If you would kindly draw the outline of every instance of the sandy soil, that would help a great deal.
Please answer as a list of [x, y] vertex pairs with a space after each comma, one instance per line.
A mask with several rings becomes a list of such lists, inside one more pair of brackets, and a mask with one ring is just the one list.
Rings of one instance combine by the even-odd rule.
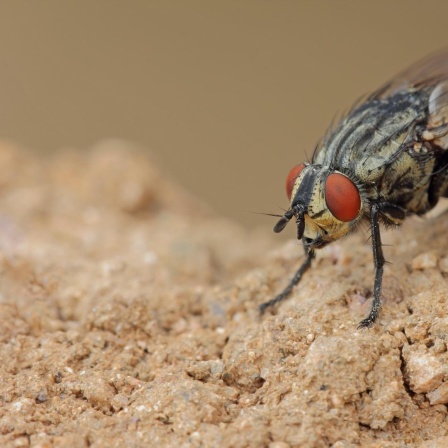
[[163, 177], [145, 153], [113, 140], [84, 153], [66, 152], [44, 159], [2, 143], [0, 149], [0, 447], [148, 447], [334, 447], [448, 447], [448, 302], [448, 214], [433, 218], [409, 220], [402, 230], [384, 232], [385, 253], [389, 261], [384, 278], [384, 305], [379, 323], [371, 330], [357, 331], [357, 322], [368, 313], [374, 270], [366, 231], [353, 235], [320, 252], [314, 266], [288, 301], [261, 319], [257, 306], [280, 291], [300, 263], [301, 249], [296, 242], [275, 242], [268, 232], [249, 232], [220, 217]]

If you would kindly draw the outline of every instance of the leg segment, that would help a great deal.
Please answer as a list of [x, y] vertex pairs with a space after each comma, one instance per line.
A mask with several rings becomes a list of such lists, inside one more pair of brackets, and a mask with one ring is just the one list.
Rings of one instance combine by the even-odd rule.
[[373, 256], [376, 273], [375, 272], [374, 293], [372, 307], [369, 316], [360, 322], [358, 329], [365, 328], [370, 328], [374, 323], [378, 317], [381, 306], [381, 294], [382, 282], [383, 268], [385, 261], [382, 249], [379, 224], [379, 216], [381, 209], [381, 204], [373, 204], [371, 210], [371, 215], [370, 220], [371, 224], [372, 240]]
[[315, 253], [313, 249], [308, 249], [305, 245], [305, 252], [306, 258], [302, 265], [298, 269], [294, 276], [284, 290], [273, 299], [264, 303], [259, 306], [260, 313], [263, 314], [266, 309], [282, 301], [288, 297], [294, 287], [298, 284], [301, 279], [303, 275], [311, 265], [312, 261], [315, 256]]

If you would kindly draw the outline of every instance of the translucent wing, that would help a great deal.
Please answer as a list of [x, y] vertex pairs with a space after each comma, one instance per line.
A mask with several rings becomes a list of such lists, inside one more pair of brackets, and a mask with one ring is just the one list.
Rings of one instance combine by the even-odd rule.
[[[323, 140], [318, 143], [314, 151], [312, 160], [315, 164], [321, 150], [329, 144], [341, 130], [344, 123], [355, 115], [358, 108], [367, 102], [378, 100], [392, 101], [395, 94], [402, 92], [413, 92], [426, 89], [428, 99], [425, 103], [421, 112], [427, 111], [427, 127], [428, 133], [424, 135], [427, 140], [432, 140], [443, 149], [448, 149], [448, 47], [419, 61], [397, 75], [387, 83], [371, 94], [359, 100], [337, 126], [331, 126]], [[403, 125], [403, 130], [412, 124], [406, 121]]]
[[368, 99], [380, 99], [388, 97], [400, 91], [417, 90], [427, 88], [432, 88], [427, 104], [428, 114], [427, 128], [429, 132], [426, 137], [434, 140], [434, 142], [444, 149], [448, 149], [448, 49], [444, 49], [421, 60], [399, 74], [389, 82], [372, 94]]
[[385, 98], [399, 91], [415, 88], [421, 88], [426, 86], [435, 85], [442, 81], [448, 80], [448, 47], [423, 59], [415, 63], [408, 68], [396, 75], [395, 77], [372, 94], [369, 99]]

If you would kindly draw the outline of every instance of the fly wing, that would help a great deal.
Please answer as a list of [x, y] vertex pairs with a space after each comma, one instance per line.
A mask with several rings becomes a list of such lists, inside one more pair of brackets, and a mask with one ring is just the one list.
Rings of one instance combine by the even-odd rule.
[[[363, 102], [357, 102], [349, 113], [336, 125], [331, 127], [323, 140], [319, 142], [314, 151], [312, 163], [333, 163], [340, 160], [347, 152], [342, 148], [350, 148], [350, 157], [361, 159], [367, 150], [373, 155], [372, 150], [375, 146], [382, 149], [384, 142], [391, 140], [393, 135], [405, 133], [415, 119], [424, 115], [427, 122], [428, 133], [424, 136], [427, 140], [431, 140], [441, 148], [448, 149], [448, 48], [419, 61], [403, 71], [370, 95], [363, 98]], [[377, 115], [391, 110], [400, 111], [399, 98], [387, 101], [397, 94], [403, 102], [406, 96], [399, 93], [426, 91], [421, 97], [426, 99], [420, 106], [420, 110], [404, 105], [409, 113], [407, 117], [394, 116], [390, 117], [388, 123], [382, 123], [379, 130], [380, 123], [384, 120]], [[399, 145], [397, 152], [393, 155], [394, 159], [406, 146]], [[369, 103], [371, 107], [364, 107]]]
[[381, 99], [392, 95], [398, 92], [413, 89], [418, 89], [427, 86], [435, 85], [439, 82], [448, 80], [448, 47], [417, 62], [398, 74], [391, 80], [370, 95], [370, 99]]
[[444, 149], [448, 149], [448, 80], [444, 80], [439, 82], [432, 91], [428, 101], [429, 105], [428, 104], [429, 115], [427, 127], [431, 137], [433, 137], [436, 144]]
[[380, 99], [388, 97], [400, 91], [417, 90], [427, 88], [432, 89], [428, 101], [428, 118], [427, 127], [429, 132], [427, 135], [433, 139], [436, 144], [444, 149], [448, 149], [448, 49], [444, 49], [414, 64], [410, 67], [399, 74], [371, 95], [369, 99]]

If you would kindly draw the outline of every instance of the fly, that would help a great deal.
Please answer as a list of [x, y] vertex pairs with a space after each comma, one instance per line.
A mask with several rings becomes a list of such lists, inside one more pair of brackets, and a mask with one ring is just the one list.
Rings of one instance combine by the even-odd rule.
[[286, 298], [312, 263], [316, 250], [354, 231], [361, 221], [369, 221], [375, 271], [372, 308], [368, 316], [361, 321], [358, 328], [370, 328], [375, 322], [380, 312], [383, 269], [385, 262], [381, 242], [380, 223], [386, 226], [400, 226], [408, 215], [423, 215], [435, 206], [440, 197], [448, 197], [448, 50], [416, 64], [370, 95], [360, 104], [356, 105], [327, 135], [314, 152], [311, 162], [294, 166], [287, 177], [286, 190], [291, 205], [274, 227], [274, 232], [280, 233], [293, 217], [297, 226], [297, 239], [302, 240], [305, 251], [305, 260], [284, 290], [273, 299], [260, 305], [261, 312]]

